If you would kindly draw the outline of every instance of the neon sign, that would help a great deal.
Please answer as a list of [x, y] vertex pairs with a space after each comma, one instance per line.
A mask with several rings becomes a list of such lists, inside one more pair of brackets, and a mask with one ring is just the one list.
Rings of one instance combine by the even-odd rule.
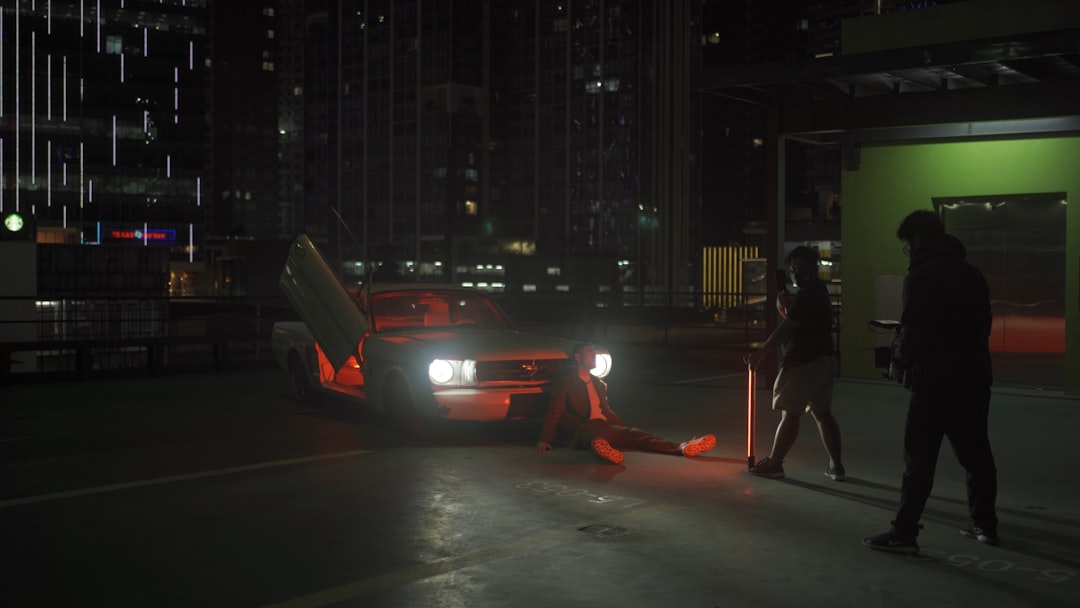
[[176, 242], [176, 229], [114, 229], [107, 232], [111, 240], [133, 240], [151, 242]]

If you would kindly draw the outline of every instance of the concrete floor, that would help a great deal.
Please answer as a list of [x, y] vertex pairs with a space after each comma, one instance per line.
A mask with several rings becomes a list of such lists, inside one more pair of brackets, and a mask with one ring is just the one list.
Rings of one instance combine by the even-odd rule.
[[[0, 605], [383, 607], [726, 607], [819, 606], [886, 607], [1075, 607], [1080, 603], [1080, 466], [1069, 451], [1080, 428], [1080, 399], [1036, 391], [997, 390], [992, 401], [991, 438], [998, 464], [1001, 547], [986, 547], [957, 533], [967, 523], [962, 472], [947, 446], [942, 448], [936, 485], [924, 517], [919, 556], [902, 556], [869, 551], [860, 539], [884, 531], [895, 510], [902, 467], [900, 445], [907, 393], [890, 383], [839, 381], [834, 407], [842, 427], [848, 482], [826, 479], [824, 454], [810, 418], [785, 465], [787, 478], [771, 481], [746, 474], [745, 374], [709, 364], [693, 370], [672, 364], [654, 375], [630, 364], [611, 384], [612, 403], [629, 422], [675, 440], [710, 431], [719, 437], [717, 450], [693, 459], [629, 451], [623, 466], [611, 466], [580, 451], [533, 452], [534, 428], [491, 434], [448, 434], [429, 442], [403, 439], [344, 407], [303, 408], [285, 397], [285, 376], [274, 370], [3, 389], [0, 446], [0, 556], [6, 573]], [[767, 454], [775, 420], [760, 389], [755, 455]]]

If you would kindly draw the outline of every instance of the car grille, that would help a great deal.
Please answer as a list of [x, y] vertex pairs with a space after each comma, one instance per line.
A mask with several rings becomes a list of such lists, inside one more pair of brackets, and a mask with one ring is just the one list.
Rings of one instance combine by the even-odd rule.
[[559, 373], [570, 368], [570, 359], [546, 359], [544, 360], [524, 360], [484, 361], [478, 362], [476, 367], [477, 379], [480, 383], [491, 382], [519, 382], [540, 383], [549, 381]]

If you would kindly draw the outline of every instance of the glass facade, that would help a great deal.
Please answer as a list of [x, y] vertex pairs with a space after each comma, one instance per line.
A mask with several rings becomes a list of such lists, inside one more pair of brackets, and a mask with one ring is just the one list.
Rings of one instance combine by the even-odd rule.
[[[697, 66], [694, 2], [644, 8], [634, 1], [520, 2], [398, 0], [308, 5], [305, 40], [305, 229], [348, 268], [350, 260], [415, 260], [417, 268], [443, 268], [452, 274], [466, 256], [532, 253], [548, 256], [603, 256], [632, 259], [635, 271], [647, 257], [653, 266], [679, 267], [680, 285], [688, 284], [685, 259], [671, 260], [666, 252], [696, 248], [689, 220], [700, 196], [692, 160], [700, 143], [684, 134], [697, 132], [692, 81]], [[672, 132], [681, 138], [672, 150]]]
[[202, 186], [205, 173], [205, 0], [138, 1], [134, 0], [95, 1], [18, 0], [4, 3], [0, 18], [0, 81], [0, 119], [6, 124], [0, 143], [0, 208], [34, 216], [39, 232], [60, 232], [68, 242], [137, 242], [184, 247], [201, 237], [205, 221]]

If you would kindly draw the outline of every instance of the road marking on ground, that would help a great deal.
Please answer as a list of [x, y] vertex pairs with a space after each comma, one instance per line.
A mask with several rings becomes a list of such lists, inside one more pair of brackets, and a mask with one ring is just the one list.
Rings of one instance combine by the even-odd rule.
[[[267, 605], [262, 608], [320, 608], [355, 599], [368, 594], [438, 576], [480, 564], [509, 559], [525, 553], [531, 553], [575, 541], [578, 530], [574, 525], [535, 534], [507, 543], [484, 548], [459, 556], [440, 559], [406, 568], [380, 576], [318, 591], [310, 594]], [[674, 505], [658, 505], [631, 511], [625, 511], [616, 515], [606, 515], [603, 520], [625, 525], [646, 516], [662, 517], [682, 508]]]
[[220, 476], [319, 461], [335, 459], [370, 453], [370, 450], [353, 450], [348, 451], [260, 463], [157, 478], [110, 484], [75, 490], [58, 492], [28, 497], [0, 501], [0, 508], [4, 508], [116, 491], [204, 478]]
[[675, 381], [674, 384], [686, 384], [732, 378], [737, 377], [742, 378], [746, 376], [745, 372], [736, 374], [730, 374], [690, 379]]

